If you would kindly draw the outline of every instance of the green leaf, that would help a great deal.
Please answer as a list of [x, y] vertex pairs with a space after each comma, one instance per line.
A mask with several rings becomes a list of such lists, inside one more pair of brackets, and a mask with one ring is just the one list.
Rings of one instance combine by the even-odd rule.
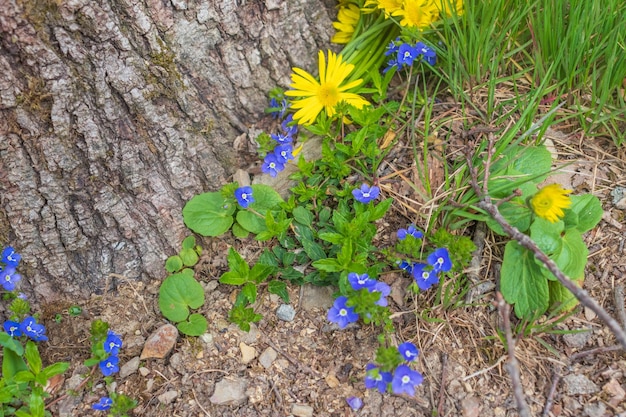
[[17, 372], [13, 377], [12, 380], [17, 383], [27, 383], [35, 380], [35, 376], [32, 371], [26, 370], [25, 370]]
[[259, 322], [262, 318], [261, 314], [256, 314], [252, 308], [240, 305], [232, 308], [229, 314], [229, 318], [231, 321], [239, 326], [241, 330], [248, 332], [250, 329], [250, 322]]
[[210, 192], [194, 196], [183, 208], [183, 218], [185, 223], [190, 229], [199, 234], [205, 236], [218, 236], [226, 232], [231, 226], [233, 222], [233, 214], [237, 206], [226, 199], [218, 192]]
[[[586, 195], [574, 196], [571, 197], [572, 205], [569, 210], [578, 215], [578, 224], [574, 226], [580, 233], [584, 233], [590, 230], [598, 224], [602, 217], [603, 213], [602, 206], [598, 198], [590, 194], [584, 194]], [[568, 228], [568, 224], [566, 222], [566, 228]]]
[[[14, 400], [17, 395], [19, 391], [19, 385], [15, 384], [11, 384], [4, 387], [0, 388], [0, 404], [10, 403]], [[0, 407], [0, 416], [3, 416], [2, 412], [4, 408]]]
[[189, 317], [187, 321], [183, 321], [177, 324], [177, 327], [181, 333], [191, 336], [199, 336], [206, 332], [208, 327], [208, 323], [206, 319], [203, 315], [196, 313], [192, 313]]
[[23, 371], [27, 371], [28, 368], [22, 357], [13, 350], [7, 347], [3, 347], [2, 372], [2, 377], [7, 380], [11, 380], [18, 372]]
[[550, 172], [552, 163], [552, 157], [550, 153], [544, 145], [540, 145], [536, 146], [519, 146], [509, 147], [505, 153], [508, 153], [512, 161], [512, 168], [522, 173], [535, 177], [537, 177], [532, 180], [536, 183], [542, 182]]
[[192, 248], [188, 248], [186, 249], [182, 249], [180, 253], [180, 256], [184, 266], [190, 267], [195, 265], [198, 262], [199, 258], [197, 252]]
[[258, 215], [250, 211], [242, 211], [244, 210], [238, 212], [236, 218], [239, 225], [244, 229], [254, 234], [258, 234], [262, 232], [267, 230], [265, 218]]
[[84, 366], [89, 367], [91, 367], [97, 364], [101, 361], [100, 359], [93, 357], [95, 358], [90, 358], [84, 361]]
[[193, 271], [189, 269], [185, 269], [180, 273], [170, 275], [161, 285], [159, 293], [159, 307], [163, 315], [168, 319], [174, 322], [180, 322], [188, 318], [190, 308], [194, 309], [198, 308], [204, 304], [205, 299], [203, 287], [194, 279]]
[[[550, 304], [551, 308], [558, 308], [560, 312], [565, 312], [570, 311], [578, 305], [578, 299], [566, 288], [558, 281], [551, 281], [547, 284], [549, 285], [550, 299]], [[575, 281], [578, 286], [582, 286], [582, 281]]]
[[24, 352], [24, 348], [23, 348], [22, 344], [8, 334], [4, 332], [0, 332], [0, 345], [12, 351], [21, 356]]
[[271, 187], [267, 185], [261, 184], [252, 184], [253, 196], [255, 201], [248, 207], [263, 214], [266, 210], [270, 210], [277, 209], [281, 203], [285, 203], [283, 199], [278, 192]]
[[560, 221], [552, 223], [547, 220], [537, 217], [536, 217], [532, 223], [530, 230], [530, 236], [541, 250], [541, 251], [550, 256], [560, 251], [563, 243], [562, 240], [561, 235], [563, 231], [563, 222]]
[[311, 260], [315, 261], [326, 258], [326, 255], [322, 247], [317, 243], [311, 240], [303, 238], [301, 242], [304, 250]]
[[319, 234], [319, 238], [322, 240], [329, 242], [333, 244], [340, 245], [346, 239], [343, 235], [339, 233], [329, 232], [323, 232]]
[[191, 235], [186, 238], [183, 241], [181, 245], [182, 247], [182, 249], [195, 249], [196, 243], [195, 237], [192, 235]]
[[515, 241], [509, 241], [505, 247], [504, 257], [502, 265], [500, 283], [501, 291], [506, 301], [515, 306], [515, 313], [517, 317], [531, 320], [546, 311], [549, 305], [549, 299], [548, 282], [542, 271], [540, 266], [536, 263], [533, 254], [521, 246]]
[[311, 227], [314, 217], [314, 215], [308, 210], [302, 206], [298, 206], [293, 210], [292, 214], [294, 219], [299, 223], [305, 226]]
[[220, 282], [224, 284], [235, 285], [241, 285], [249, 280], [250, 269], [247, 263], [234, 248], [230, 247], [227, 258], [230, 271], [223, 274], [220, 278]]
[[[515, 227], [521, 232], [525, 232], [529, 229], [532, 217], [532, 212], [526, 205], [521, 202], [521, 199], [515, 199], [514, 201], [502, 203], [499, 208], [500, 212], [511, 225]], [[506, 234], [501, 227], [492, 217], [488, 217], [486, 223], [491, 230], [502, 236], [506, 236]]]
[[268, 290], [271, 294], [275, 294], [280, 296], [285, 303], [289, 303], [289, 296], [285, 282], [277, 280], [272, 280], [268, 282]]
[[562, 237], [562, 244], [559, 251], [555, 252], [551, 257], [556, 263], [564, 274], [574, 280], [578, 280], [584, 278], [584, 269], [587, 262], [588, 250], [583, 240], [580, 232], [576, 229], [568, 229]]
[[232, 228], [232, 232], [234, 236], [240, 239], [244, 239], [248, 237], [249, 233], [246, 229], [245, 229], [237, 222], [233, 224]]
[[42, 361], [36, 344], [32, 341], [28, 341], [26, 345], [25, 353], [25, 357], [28, 364], [29, 369], [35, 374], [40, 374], [42, 366]]
[[183, 267], [183, 262], [181, 257], [177, 255], [175, 255], [168, 258], [165, 264], [165, 269], [170, 273], [174, 273], [180, 271]]
[[388, 198], [377, 204], [371, 210], [370, 208], [369, 216], [368, 220], [371, 222], [375, 221], [383, 217], [386, 213], [390, 207], [393, 201], [393, 198]]
[[251, 280], [258, 284], [266, 280], [269, 275], [273, 274], [276, 270], [275, 266], [259, 263], [257, 262], [250, 271], [249, 278]]
[[339, 272], [343, 270], [343, 266], [339, 263], [337, 259], [333, 258], [325, 258], [312, 262], [312, 266], [317, 269], [328, 272]]
[[30, 412], [32, 417], [44, 417], [45, 413], [45, 408], [44, 401], [42, 395], [36, 392], [32, 392], [29, 399], [29, 404]]
[[45, 378], [47, 380], [51, 378], [56, 375], [62, 374], [69, 368], [70, 364], [69, 362], [57, 362], [43, 369], [41, 373]]

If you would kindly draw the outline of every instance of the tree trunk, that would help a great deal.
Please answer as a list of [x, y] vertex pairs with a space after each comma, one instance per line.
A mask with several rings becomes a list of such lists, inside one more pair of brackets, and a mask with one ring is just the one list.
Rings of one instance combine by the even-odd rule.
[[102, 288], [110, 272], [134, 279], [163, 278], [165, 258], [178, 250], [181, 240], [188, 233], [182, 221], [181, 208], [194, 194], [216, 189], [226, 182], [239, 161], [232, 141], [242, 133], [249, 133], [267, 105], [267, 91], [277, 86], [288, 87], [291, 66], [315, 69], [317, 50], [328, 48], [333, 9], [322, 0], [170, 0], [0, 0], [0, 245], [13, 245], [23, 256], [21, 272], [25, 277], [22, 288], [44, 302], [61, 295], [83, 297]]

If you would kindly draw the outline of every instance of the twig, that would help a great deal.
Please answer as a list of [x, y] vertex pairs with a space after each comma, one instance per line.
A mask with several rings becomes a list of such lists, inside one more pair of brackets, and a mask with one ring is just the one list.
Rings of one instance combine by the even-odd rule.
[[570, 361], [573, 362], [581, 358], [586, 356], [609, 352], [622, 350], [624, 348], [620, 345], [611, 345], [613, 346], [601, 347], [592, 349], [576, 353], [570, 356]]
[[553, 375], [549, 392], [548, 392], [546, 401], [542, 415], [542, 417], [548, 417], [551, 409], [554, 402], [554, 396], [556, 392], [556, 389], [561, 378], [560, 373], [560, 369], [555, 369]]
[[503, 323], [507, 342], [509, 360], [505, 367], [511, 378], [514, 395], [519, 413], [520, 417], [531, 417], [530, 409], [525, 400], [521, 382], [519, 366], [515, 354], [515, 341], [512, 334], [510, 319], [509, 315], [510, 311], [509, 305], [505, 302], [500, 292], [496, 292], [497, 307]]
[[443, 416], [444, 401], [445, 385], [446, 378], [447, 354], [443, 353], [441, 360], [442, 364], [441, 379], [439, 391], [439, 397], [437, 411], [437, 416]]
[[481, 375], [491, 370], [492, 369], [497, 367], [500, 363], [506, 359], [506, 356], [501, 356], [494, 364], [486, 368], [482, 369], [467, 376], [463, 378], [463, 382], [473, 378]]
[[211, 414], [201, 405], [196, 396], [195, 389], [192, 388], [192, 392], [194, 399], [196, 403], [199, 407], [205, 414], [207, 416], [211, 417]]
[[[558, 281], [574, 295], [582, 305], [591, 309], [600, 319], [604, 321], [614, 334], [619, 343], [626, 349], [626, 333], [616, 320], [609, 315], [585, 290], [578, 286], [567, 276], [561, 271], [554, 261], [547, 256], [535, 243], [530, 237], [522, 233], [516, 228], [510, 225], [506, 219], [500, 213], [497, 206], [491, 202], [491, 198], [486, 191], [481, 189], [478, 183], [476, 168], [472, 167], [471, 158], [468, 151], [466, 156], [470, 169], [472, 186], [480, 199], [478, 206], [490, 214], [493, 219], [499, 224], [507, 235], [518, 242], [522, 246], [532, 252], [537, 259], [544, 264], [549, 271], [556, 277]], [[493, 137], [489, 138], [489, 148], [487, 154], [487, 161], [490, 161], [490, 156], [493, 146]], [[490, 166], [486, 161], [484, 169], [485, 173], [489, 172]], [[483, 186], [486, 188], [487, 183], [485, 179]]]
[[624, 287], [622, 284], [618, 284], [615, 288], [614, 294], [615, 302], [615, 306], [617, 311], [617, 315], [620, 321], [623, 328], [626, 329], [626, 313], [624, 305]]

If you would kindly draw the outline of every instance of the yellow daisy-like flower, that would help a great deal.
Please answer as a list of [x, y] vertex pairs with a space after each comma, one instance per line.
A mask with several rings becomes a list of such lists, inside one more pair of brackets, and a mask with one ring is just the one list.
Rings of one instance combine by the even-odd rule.
[[398, 16], [403, 18], [400, 22], [401, 26], [416, 27], [420, 29], [423, 29], [429, 26], [433, 22], [437, 20], [439, 15], [439, 10], [433, 0], [404, 0], [401, 9], [394, 12], [392, 16]]
[[557, 222], [561, 218], [565, 215], [563, 210], [569, 208], [572, 204], [569, 195], [573, 190], [564, 190], [560, 184], [551, 184], [544, 187], [535, 194], [530, 200], [530, 206], [536, 215], [553, 223]]
[[401, 9], [402, 7], [403, 0], [367, 0], [363, 8], [369, 8], [370, 11], [373, 11], [377, 9], [383, 10], [385, 13], [386, 18], [391, 15], [395, 12]]
[[291, 100], [292, 108], [299, 110], [292, 117], [300, 124], [307, 125], [313, 123], [320, 112], [324, 109], [329, 117], [333, 116], [336, 112], [335, 107], [341, 102], [345, 102], [359, 108], [370, 103], [359, 95], [347, 91], [358, 86], [363, 82], [359, 79], [342, 85], [355, 66], [342, 61], [342, 57], [328, 50], [328, 66], [323, 52], [319, 51], [319, 82], [307, 72], [299, 68], [293, 68], [291, 90], [286, 90], [285, 95], [292, 97], [305, 97], [300, 99]]
[[345, 44], [349, 42], [353, 35], [360, 16], [360, 8], [355, 4], [351, 3], [344, 7], [340, 7], [338, 12], [337, 21], [332, 23], [333, 27], [338, 31], [331, 39], [331, 42], [339, 44]]
[[464, 1], [462, 0], [435, 0], [435, 4], [440, 13], [442, 17], [449, 17], [453, 15], [453, 9], [458, 16], [463, 15]]

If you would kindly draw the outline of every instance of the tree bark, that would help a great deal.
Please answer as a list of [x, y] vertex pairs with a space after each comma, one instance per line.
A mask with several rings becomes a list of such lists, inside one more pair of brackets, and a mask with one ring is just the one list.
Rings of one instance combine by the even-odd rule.
[[321, 0], [191, 0], [105, 0], [0, 0], [0, 245], [12, 245], [24, 256], [21, 272], [25, 278], [22, 287], [43, 302], [62, 296], [83, 297], [102, 288], [110, 272], [134, 279], [163, 278], [165, 258], [178, 250], [181, 240], [188, 234], [181, 217], [182, 207], [193, 194], [216, 189], [226, 182], [239, 161], [232, 140], [243, 133], [249, 133], [267, 105], [267, 92], [276, 86], [287, 87], [292, 66], [315, 69], [318, 48], [326, 50], [331, 33], [332, 6]]

